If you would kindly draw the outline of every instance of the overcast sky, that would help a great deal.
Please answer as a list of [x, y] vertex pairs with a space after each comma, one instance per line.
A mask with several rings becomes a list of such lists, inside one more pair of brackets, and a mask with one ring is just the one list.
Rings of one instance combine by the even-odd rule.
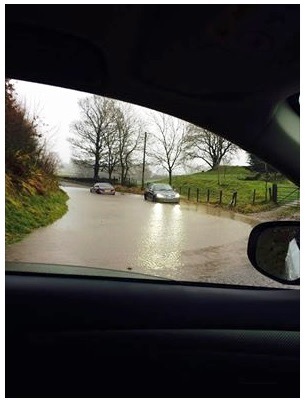
[[[78, 104], [78, 100], [91, 94], [47, 85], [38, 84], [22, 81], [12, 80], [19, 100], [25, 102], [27, 110], [33, 113], [37, 113], [43, 122], [47, 127], [44, 131], [52, 151], [57, 152], [64, 162], [68, 162], [70, 158], [71, 154], [70, 144], [66, 140], [72, 135], [69, 130], [72, 122], [80, 118], [80, 114]], [[145, 118], [148, 109], [136, 105], [136, 111]]]
[[[44, 131], [48, 141], [49, 149], [57, 153], [63, 162], [69, 162], [71, 154], [70, 144], [66, 141], [71, 134], [69, 130], [72, 121], [79, 119], [80, 115], [79, 113], [78, 100], [91, 94], [45, 85], [13, 80], [16, 92], [20, 101], [25, 102], [27, 109], [32, 113], [37, 113], [41, 119], [43, 123], [47, 125]], [[247, 158], [245, 152], [240, 152], [232, 162], [232, 164], [241, 165], [247, 164]], [[137, 112], [144, 116], [148, 109], [138, 106], [136, 108]]]
[[26, 102], [27, 109], [32, 113], [38, 113], [41, 119], [47, 125], [46, 135], [49, 141], [49, 145], [52, 149], [52, 151], [57, 152], [64, 162], [68, 162], [71, 154], [70, 147], [67, 139], [70, 135], [69, 128], [72, 121], [79, 118], [79, 110], [77, 102], [82, 97], [88, 96], [88, 94], [76, 91], [45, 85], [21, 81], [13, 81], [19, 99]]

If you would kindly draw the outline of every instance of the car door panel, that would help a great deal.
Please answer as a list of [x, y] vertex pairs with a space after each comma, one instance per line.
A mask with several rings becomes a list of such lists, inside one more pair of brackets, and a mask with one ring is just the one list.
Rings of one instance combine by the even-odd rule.
[[72, 277], [66, 276], [6, 274], [6, 387], [7, 397], [212, 397], [278, 397], [299, 395], [299, 290], [257, 289], [220, 286], [185, 284], [146, 280]]

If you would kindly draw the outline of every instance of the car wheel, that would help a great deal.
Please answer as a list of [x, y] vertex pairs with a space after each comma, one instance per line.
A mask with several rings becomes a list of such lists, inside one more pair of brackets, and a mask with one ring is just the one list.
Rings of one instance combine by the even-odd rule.
[[147, 200], [147, 196], [148, 195], [144, 194], [144, 200]]
[[152, 201], [155, 202], [156, 202], [156, 198], [157, 197], [153, 196]]

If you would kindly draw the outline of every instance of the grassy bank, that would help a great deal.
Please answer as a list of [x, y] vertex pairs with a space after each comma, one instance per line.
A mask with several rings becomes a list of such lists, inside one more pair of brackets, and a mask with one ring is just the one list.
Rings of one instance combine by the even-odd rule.
[[27, 109], [26, 102], [20, 102], [14, 88], [14, 84], [9, 79], [5, 79], [5, 209], [5, 225], [6, 245], [18, 241], [33, 230], [51, 223], [63, 215], [67, 210], [66, 202], [68, 198], [66, 194], [60, 190], [56, 176], [58, 161], [56, 155], [48, 150], [47, 142], [44, 137], [45, 125], [38, 113], [33, 113]]
[[67, 209], [67, 203], [68, 197], [66, 193], [59, 189], [54, 189], [46, 194], [42, 195], [36, 193], [32, 194], [28, 193], [19, 194], [11, 189], [6, 189], [5, 215], [6, 213], [5, 232], [5, 236], [6, 244], [10, 244], [19, 241], [25, 236], [37, 228], [48, 225], [58, 219], [66, 213]]
[[[188, 175], [174, 176], [172, 185], [181, 193], [182, 197], [186, 199], [190, 198], [190, 201], [197, 201], [197, 195], [201, 203], [209, 202], [210, 204], [224, 208], [233, 208], [235, 211], [243, 213], [251, 213], [269, 210], [277, 207], [278, 205], [270, 201], [270, 192], [273, 182], [264, 180], [254, 179], [253, 175], [250, 170], [244, 167], [225, 166], [221, 166], [219, 171], [212, 171], [204, 172]], [[283, 178], [276, 182], [279, 186], [279, 190], [285, 186], [285, 191], [294, 189], [295, 186], [289, 181]], [[232, 198], [235, 191], [237, 194], [236, 205], [232, 207]]]

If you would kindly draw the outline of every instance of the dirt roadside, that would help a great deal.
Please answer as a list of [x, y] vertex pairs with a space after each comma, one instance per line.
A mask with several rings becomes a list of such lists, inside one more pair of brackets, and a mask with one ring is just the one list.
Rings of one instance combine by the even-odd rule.
[[300, 219], [300, 208], [299, 206], [291, 205], [285, 205], [269, 211], [254, 213], [246, 215], [247, 216], [262, 222], [268, 221], [281, 220], [294, 220], [299, 221]]

